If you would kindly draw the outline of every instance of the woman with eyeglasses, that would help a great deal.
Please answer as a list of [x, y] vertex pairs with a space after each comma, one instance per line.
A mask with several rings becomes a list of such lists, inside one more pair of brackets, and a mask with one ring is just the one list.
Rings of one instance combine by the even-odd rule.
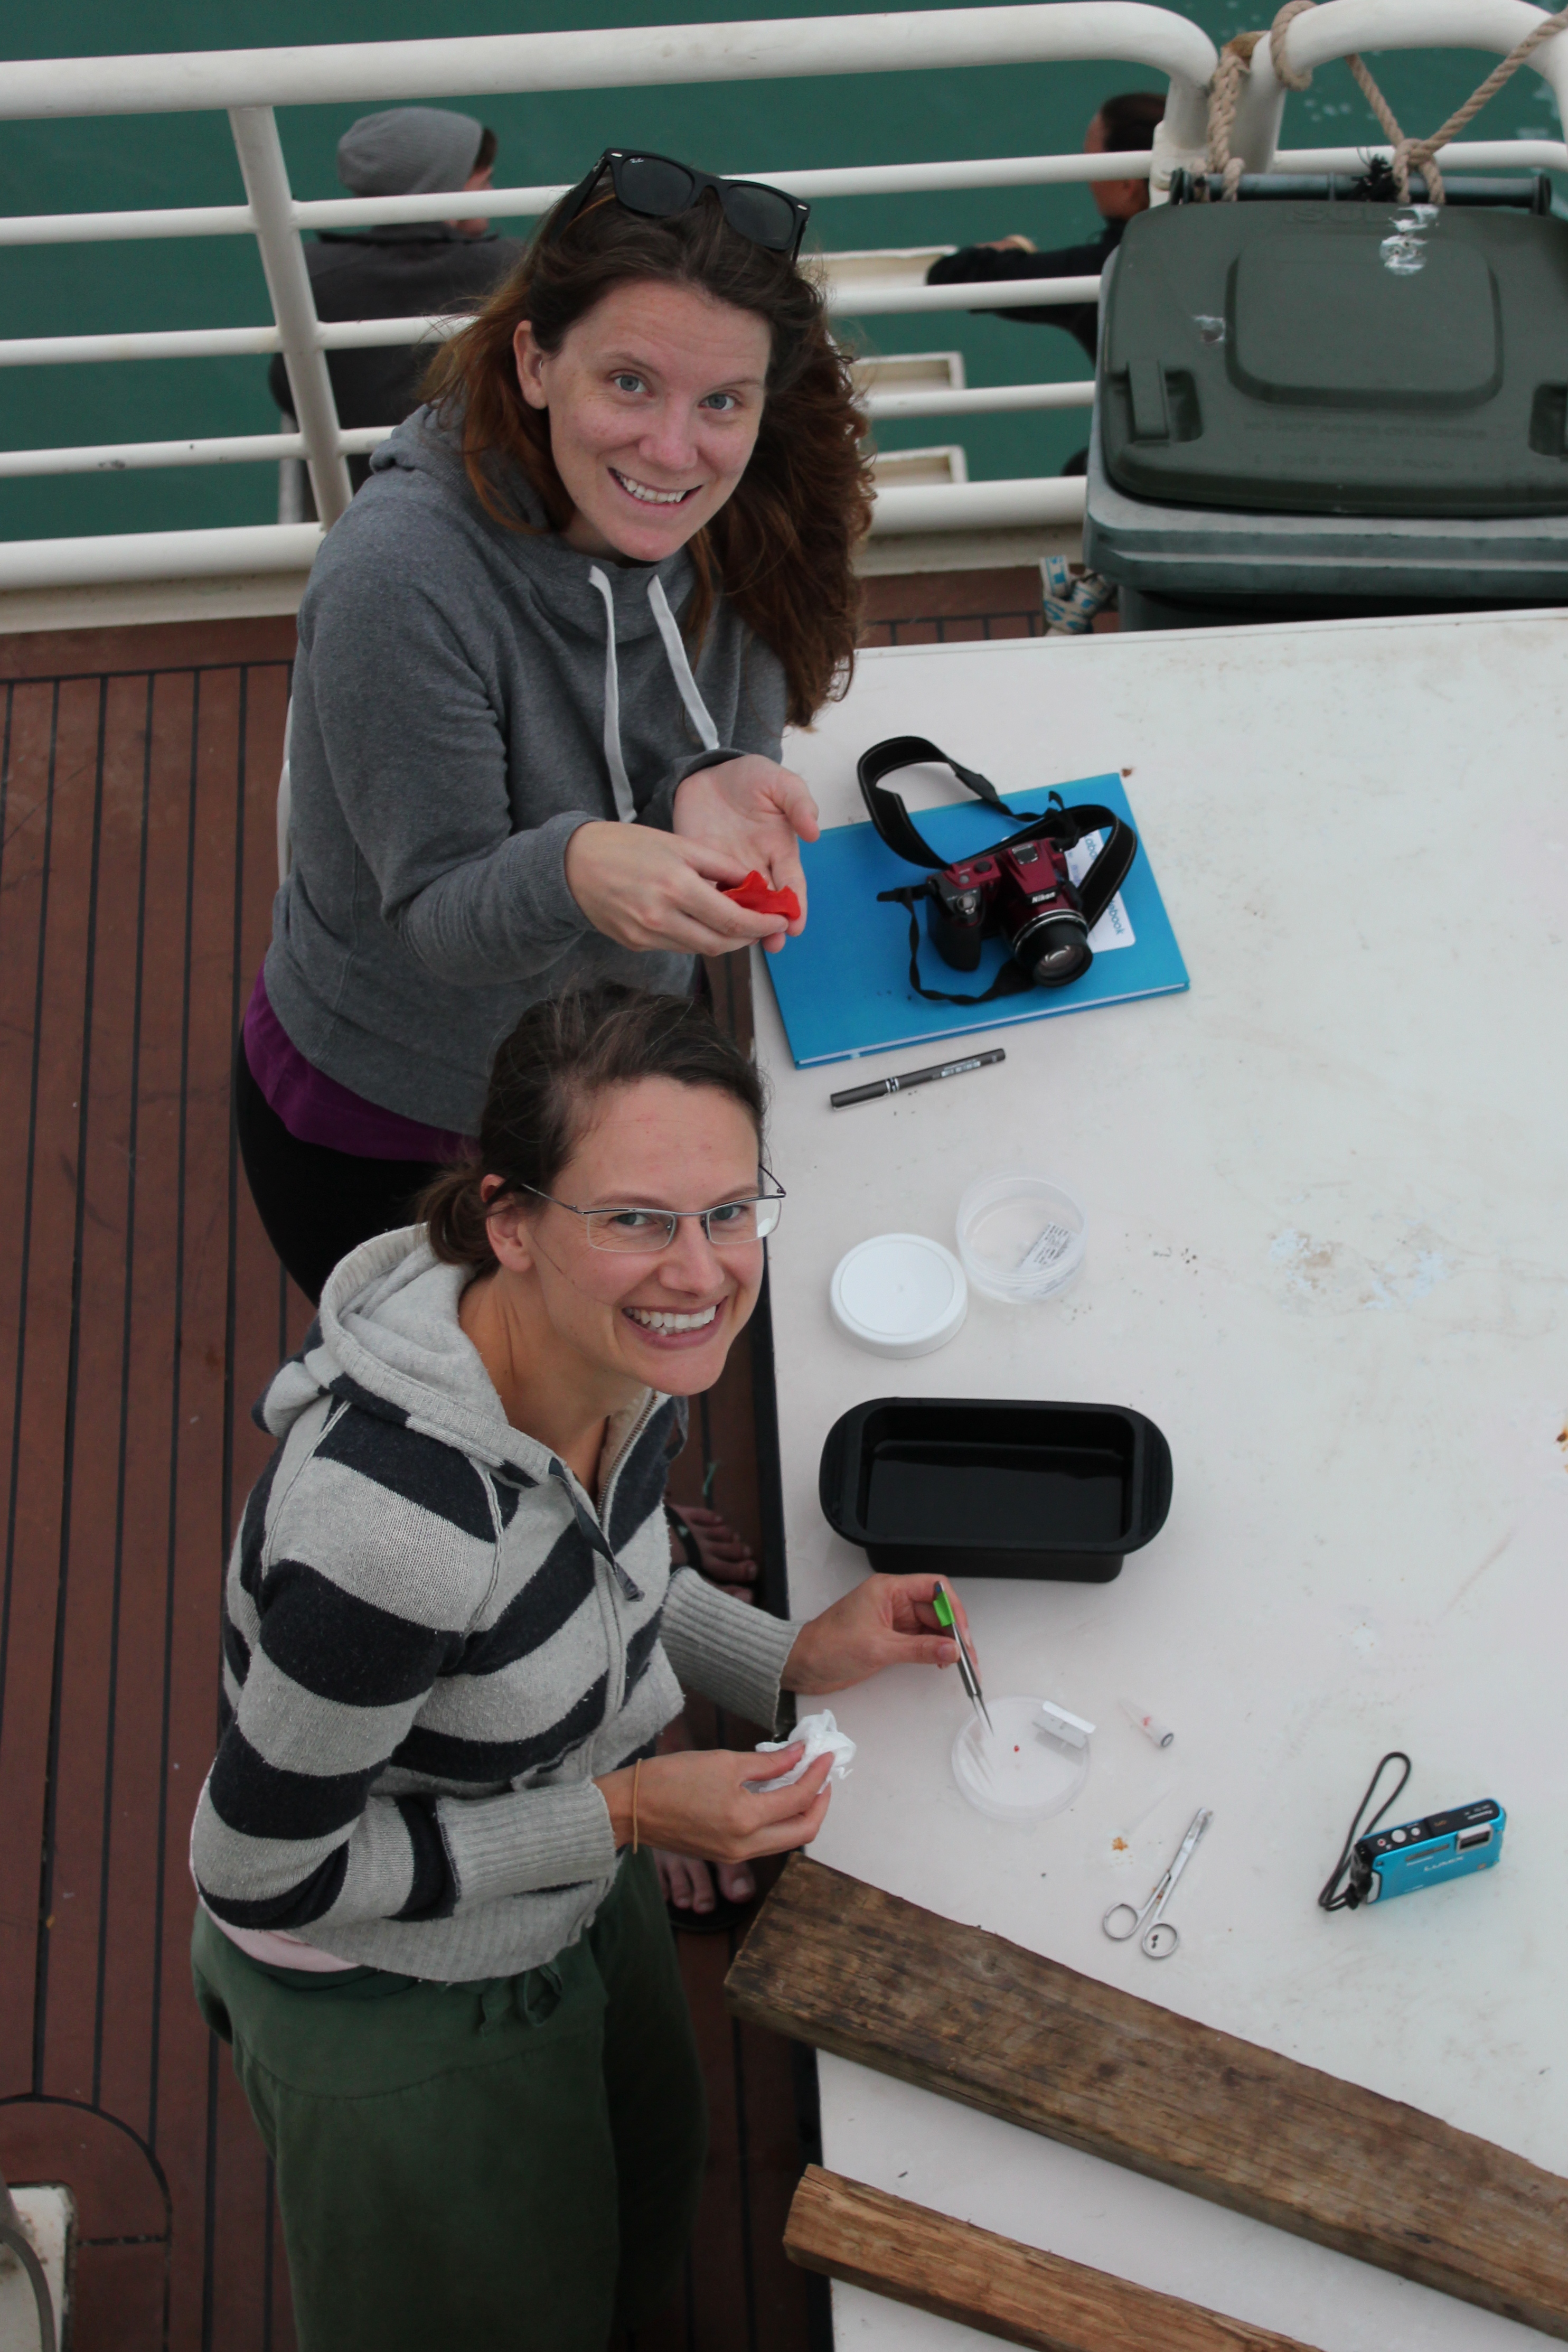
[[[696, 961], [800, 930], [807, 913], [798, 844], [818, 831], [807, 787], [779, 761], [783, 726], [806, 723], [850, 677], [858, 614], [852, 555], [871, 513], [862, 422], [818, 289], [797, 265], [808, 207], [782, 192], [637, 152], [610, 150], [547, 218], [518, 269], [435, 361], [426, 404], [374, 453], [370, 480], [323, 543], [300, 611], [289, 741], [291, 867], [276, 900], [273, 940], [247, 1011], [235, 1078], [239, 1138], [253, 1194], [278, 1255], [313, 1299], [337, 1260], [366, 1236], [401, 1223], [434, 1171], [473, 1143], [493, 1052], [527, 1006], [572, 985], [611, 977], [662, 992], [689, 988]], [[751, 911], [724, 894], [754, 872], [798, 895], [799, 918]]]
[[497, 1056], [474, 1158], [434, 1186], [425, 1228], [371, 1238], [333, 1272], [303, 1351], [278, 1372], [263, 1406], [278, 1450], [247, 1503], [228, 1572], [225, 1630], [226, 1727], [195, 1816], [193, 1974], [204, 2015], [225, 2041], [275, 2167], [301, 2352], [602, 2351], [612, 2328], [647, 2323], [678, 2279], [703, 2174], [706, 2100], [648, 1843], [752, 1858], [810, 1843], [829, 1809], [826, 1758], [787, 1786], [802, 1752], [654, 1754], [656, 1737], [694, 1687], [749, 1721], [773, 1722], [782, 1692], [831, 1693], [891, 1664], [946, 1665], [957, 1655], [932, 1610], [935, 1578], [872, 1576], [804, 1625], [747, 1609], [671, 1562], [661, 1499], [686, 1398], [712, 1385], [755, 1304], [782, 1193], [763, 1165], [761, 1085], [754, 1066], [694, 1001], [604, 984], [530, 1007]]

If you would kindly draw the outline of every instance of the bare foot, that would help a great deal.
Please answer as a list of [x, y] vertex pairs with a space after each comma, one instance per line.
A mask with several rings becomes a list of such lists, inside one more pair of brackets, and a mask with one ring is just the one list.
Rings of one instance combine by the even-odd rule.
[[703, 1504], [675, 1506], [690, 1528], [698, 1557], [687, 1563], [679, 1536], [672, 1529], [672, 1553], [676, 1564], [695, 1566], [705, 1578], [738, 1600], [755, 1602], [755, 1584], [760, 1571], [745, 1538], [716, 1511]]
[[678, 1911], [688, 1911], [698, 1916], [709, 1916], [716, 1907], [715, 1879], [716, 1874], [718, 1897], [737, 1905], [748, 1903], [756, 1894], [756, 1882], [746, 1864], [714, 1864], [655, 1849], [654, 1859], [664, 1899]]

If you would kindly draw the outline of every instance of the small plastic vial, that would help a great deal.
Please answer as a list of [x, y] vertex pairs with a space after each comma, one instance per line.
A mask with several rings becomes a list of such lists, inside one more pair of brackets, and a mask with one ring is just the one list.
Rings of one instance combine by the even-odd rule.
[[1171, 1745], [1175, 1737], [1174, 1731], [1166, 1726], [1145, 1709], [1130, 1699], [1123, 1698], [1120, 1704], [1129, 1721], [1143, 1732], [1157, 1748], [1166, 1748]]

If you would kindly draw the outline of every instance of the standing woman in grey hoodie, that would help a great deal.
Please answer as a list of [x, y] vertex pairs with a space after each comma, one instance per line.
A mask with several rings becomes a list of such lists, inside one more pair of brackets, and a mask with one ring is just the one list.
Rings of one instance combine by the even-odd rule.
[[[779, 763], [783, 725], [805, 724], [850, 676], [858, 613], [852, 558], [871, 512], [860, 415], [818, 291], [796, 263], [807, 208], [779, 190], [715, 179], [664, 159], [611, 151], [547, 219], [520, 268], [442, 353], [423, 407], [375, 453], [371, 479], [322, 546], [300, 613], [290, 732], [292, 858], [236, 1059], [236, 1117], [246, 1171], [266, 1228], [291, 1274], [314, 1299], [336, 1261], [367, 1236], [399, 1224], [436, 1168], [472, 1147], [493, 1052], [528, 1003], [599, 978], [684, 992], [697, 959], [800, 930], [806, 915], [798, 840], [816, 838], [816, 812], [803, 782]], [[749, 912], [722, 894], [755, 869], [799, 896], [799, 920]]]

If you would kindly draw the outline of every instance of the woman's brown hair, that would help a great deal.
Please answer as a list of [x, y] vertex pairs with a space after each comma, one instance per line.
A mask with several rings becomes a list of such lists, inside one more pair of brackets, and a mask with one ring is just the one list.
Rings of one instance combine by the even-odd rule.
[[[549, 1193], [591, 1121], [595, 1099], [608, 1090], [656, 1076], [726, 1093], [746, 1111], [757, 1130], [760, 1160], [766, 1100], [764, 1083], [755, 1065], [720, 1029], [706, 1007], [690, 998], [659, 994], [619, 983], [602, 982], [537, 1003], [526, 1011], [496, 1055], [482, 1115], [477, 1158], [438, 1176], [416, 1209], [437, 1258], [486, 1271], [497, 1264], [487, 1230], [487, 1211], [516, 1194]], [[501, 1184], [486, 1201], [486, 1180], [497, 1177]]]
[[557, 352], [570, 329], [616, 285], [644, 279], [690, 289], [765, 320], [773, 344], [763, 415], [754, 454], [730, 499], [690, 543], [698, 580], [682, 623], [689, 643], [700, 646], [718, 585], [741, 619], [778, 656], [786, 672], [789, 721], [802, 726], [849, 685], [859, 624], [859, 595], [852, 558], [871, 519], [870, 464], [848, 360], [830, 337], [821, 291], [786, 257], [754, 245], [729, 226], [710, 191], [692, 209], [665, 220], [633, 215], [608, 194], [589, 205], [557, 238], [549, 216], [516, 271], [434, 360], [424, 393], [460, 425], [467, 475], [486, 512], [511, 529], [534, 528], [505, 492], [505, 467], [518, 467], [557, 530], [569, 522], [572, 509], [551, 455], [549, 416], [521, 397], [512, 341], [524, 320], [545, 352]]

